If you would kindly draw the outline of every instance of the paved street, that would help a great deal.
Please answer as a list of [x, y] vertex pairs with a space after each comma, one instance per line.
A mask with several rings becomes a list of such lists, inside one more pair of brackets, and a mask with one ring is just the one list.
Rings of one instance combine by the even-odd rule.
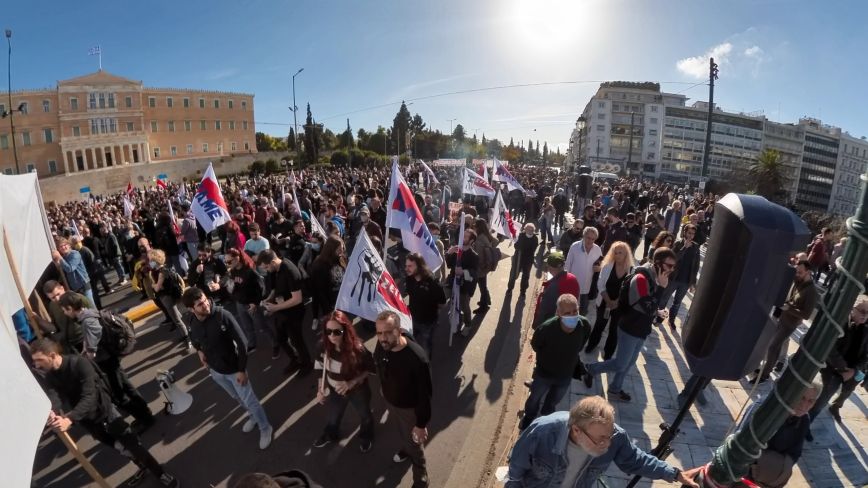
[[[268, 338], [260, 337], [260, 347], [250, 360], [250, 378], [275, 428], [275, 441], [266, 452], [257, 449], [258, 435], [241, 433], [244, 417], [239, 407], [209, 378], [194, 355], [181, 355], [176, 333], [159, 326], [162, 316], [153, 316], [139, 325], [140, 337], [136, 351], [124, 360], [124, 365], [155, 411], [164, 405], [154, 378], [157, 370], [173, 369], [182, 390], [192, 393], [195, 401], [189, 411], [179, 416], [159, 415], [157, 425], [142, 437], [157, 458], [188, 487], [228, 487], [238, 475], [252, 471], [273, 473], [295, 468], [303, 469], [324, 487], [410, 487], [409, 463], [397, 465], [390, 460], [397, 447], [397, 435], [385, 411], [376, 378], [372, 378], [374, 416], [378, 419], [374, 449], [364, 455], [358, 451], [357, 418], [350, 408], [344, 418], [344, 442], [315, 450], [310, 447], [325, 423], [324, 409], [314, 402], [316, 373], [303, 378], [285, 378], [282, 373], [286, 358], [271, 362]], [[452, 348], [448, 346], [448, 326], [444, 320], [436, 335], [432, 365], [434, 381], [433, 418], [430, 426], [431, 438], [426, 450], [433, 487], [468, 487], [479, 486], [494, 434], [500, 424], [506, 393], [514, 373], [521, 340], [521, 324], [527, 308], [524, 302], [516, 304], [517, 297], [505, 295], [510, 249], [502, 243], [505, 256], [497, 271], [488, 278], [494, 303], [471, 338], [455, 336]], [[34, 486], [56, 488], [89, 487], [90, 479], [52, 436], [46, 436], [40, 445], [34, 467]], [[135, 471], [134, 466], [112, 450], [96, 446], [92, 439], [77, 430], [72, 435], [112, 486], [118, 486]], [[374, 348], [373, 332], [360, 330], [368, 348]], [[121, 301], [121, 309], [141, 303], [134, 297]], [[146, 488], [160, 485], [149, 477], [139, 485]], [[305, 326], [309, 346], [315, 342], [311, 328]]]
[[[324, 425], [324, 411], [313, 400], [316, 375], [288, 379], [282, 375], [285, 358], [272, 363], [266, 337], [251, 361], [251, 380], [277, 430], [275, 441], [266, 452], [258, 452], [256, 434], [241, 434], [242, 412], [208, 377], [193, 356], [183, 356], [174, 340], [177, 335], [159, 327], [160, 315], [139, 323], [141, 334], [138, 350], [123, 362], [155, 411], [163, 406], [154, 377], [158, 369], [174, 369], [182, 389], [195, 396], [191, 410], [177, 417], [159, 416], [158, 424], [143, 437], [155, 456], [182, 479], [187, 487], [227, 487], [240, 474], [250, 471], [276, 472], [300, 467], [325, 487], [410, 487], [409, 464], [394, 465], [390, 459], [398, 441], [379, 394], [374, 394], [374, 412], [378, 422], [374, 449], [365, 455], [358, 451], [356, 415], [349, 408], [344, 421], [344, 442], [314, 451], [310, 446]], [[437, 334], [432, 368], [434, 379], [434, 413], [427, 453], [433, 487], [500, 486], [493, 476], [496, 467], [505, 465], [507, 453], [517, 434], [517, 419], [528, 391], [521, 383], [530, 377], [534, 358], [529, 346], [527, 315], [535, 298], [531, 294], [519, 303], [516, 296], [505, 295], [510, 249], [503, 243], [504, 260], [489, 280], [494, 303], [471, 338], [455, 336], [452, 348], [448, 347], [448, 326], [444, 320]], [[690, 374], [681, 350], [680, 335], [656, 328], [624, 386], [634, 396], [631, 404], [615, 403], [617, 420], [645, 450], [654, 447], [660, 435], [659, 423], [673, 420], [677, 412], [676, 396]], [[824, 412], [814, 424], [814, 442], [808, 444], [789, 486], [844, 487], [868, 485], [868, 421], [868, 394], [860, 387], [843, 408], [844, 425], [838, 425]], [[682, 425], [670, 461], [684, 467], [707, 463], [713, 449], [720, 445], [751, 388], [747, 382], [716, 382], [706, 391], [708, 406], [695, 406]], [[34, 487], [89, 487], [90, 480], [57, 441], [46, 435], [36, 456]], [[76, 432], [80, 445], [113, 486], [118, 486], [134, 472], [134, 467], [109, 449], [96, 448], [91, 438]], [[564, 409], [590, 392], [577, 380], [560, 406]], [[121, 310], [141, 302], [121, 292], [104, 300]], [[606, 482], [613, 488], [626, 485], [629, 478], [612, 466]], [[372, 332], [361, 330], [367, 346], [373, 348]], [[770, 382], [759, 387], [754, 396], [765, 395], [772, 386]], [[638, 486], [668, 486], [672, 484], [643, 480]], [[601, 393], [605, 380], [595, 382], [593, 393]], [[315, 341], [310, 327], [304, 327], [310, 346]], [[141, 486], [158, 486], [155, 480], [148, 479]], [[796, 341], [790, 341], [790, 353], [796, 350]], [[804, 327], [793, 336], [797, 339], [805, 333]], [[371, 386], [378, 392], [376, 377]]]

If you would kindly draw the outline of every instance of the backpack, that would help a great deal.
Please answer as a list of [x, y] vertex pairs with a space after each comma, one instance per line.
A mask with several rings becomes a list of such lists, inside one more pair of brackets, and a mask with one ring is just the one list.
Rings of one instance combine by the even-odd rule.
[[657, 285], [650, 272], [647, 268], [640, 266], [635, 268], [624, 278], [619, 291], [618, 304], [618, 308], [620, 311], [624, 311], [630, 308], [629, 298], [631, 281], [635, 277], [637, 273], [642, 273], [650, 284], [649, 295], [652, 295]]
[[164, 274], [165, 272], [163, 290], [167, 295], [177, 299], [181, 298], [185, 285], [183, 278], [171, 267], [164, 267]]
[[108, 310], [103, 310], [99, 312], [99, 320], [102, 327], [102, 336], [100, 342], [101, 347], [114, 356], [124, 356], [130, 354], [134, 349], [136, 342], [136, 336], [133, 324], [126, 316], [114, 313]]

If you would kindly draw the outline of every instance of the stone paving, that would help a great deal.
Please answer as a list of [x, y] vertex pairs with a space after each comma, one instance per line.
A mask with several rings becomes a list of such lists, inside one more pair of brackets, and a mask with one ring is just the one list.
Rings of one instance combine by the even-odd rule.
[[[678, 322], [678, 332], [672, 333], [668, 326], [657, 327], [647, 339], [642, 353], [625, 381], [624, 390], [633, 397], [630, 403], [613, 402], [616, 409], [616, 422], [626, 429], [640, 447], [648, 451], [655, 446], [661, 434], [660, 423], [673, 421], [678, 412], [677, 395], [691, 375], [682, 351], [680, 331], [682, 315]], [[812, 428], [814, 442], [806, 442], [803, 454], [788, 485], [794, 487], [808, 486], [826, 488], [868, 486], [868, 454], [865, 447], [868, 442], [868, 393], [859, 386], [841, 411], [843, 425], [836, 424], [826, 410], [814, 421]], [[743, 381], [715, 381], [704, 391], [709, 402], [704, 406], [695, 404], [681, 425], [681, 432], [672, 444], [673, 452], [667, 460], [677, 466], [688, 468], [707, 463], [732, 426], [733, 420], [748, 399], [752, 385]], [[566, 409], [584, 396], [603, 393], [608, 379], [598, 377], [589, 391], [581, 381], [574, 380], [559, 409]], [[613, 465], [607, 473], [606, 483], [613, 488], [625, 486], [630, 479]], [[802, 325], [789, 342], [789, 352], [794, 353], [798, 346], [797, 342], [808, 328]], [[772, 388], [772, 380], [757, 387], [753, 400], [764, 397]], [[643, 480], [637, 486], [673, 486], [667, 482]], [[583, 355], [583, 361], [592, 363], [599, 354], [599, 349], [592, 355]], [[682, 308], [682, 314], [689, 308], [690, 297], [689, 293]], [[592, 325], [596, 313], [591, 306], [590, 317]]]

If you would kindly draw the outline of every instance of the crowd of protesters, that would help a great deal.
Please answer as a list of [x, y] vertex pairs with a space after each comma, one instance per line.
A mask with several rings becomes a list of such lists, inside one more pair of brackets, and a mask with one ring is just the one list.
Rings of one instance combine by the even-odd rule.
[[[45, 373], [73, 368], [97, 389], [105, 387], [112, 404], [91, 413], [94, 422], [111, 421], [116, 430], [92, 432], [99, 440], [136, 447], [136, 435], [153, 425], [153, 418], [117, 361], [98, 347], [100, 296], [127, 286], [160, 309], [166, 333], [175, 333], [182, 354], [195, 353], [214, 381], [249, 414], [242, 431], [260, 430], [259, 448], [270, 446], [274, 432], [246, 371], [247, 357], [263, 349], [275, 362], [285, 355], [284, 374], [299, 379], [320, 369], [315, 398], [329, 411], [322, 435], [311, 442], [316, 449], [340, 440], [340, 422], [349, 403], [360, 421], [359, 451], [369, 452], [375, 439], [368, 375], [380, 376], [380, 390], [405, 439], [393, 461], [412, 460], [414, 487], [429, 486], [424, 449], [431, 414], [433, 339], [456, 274], [460, 281], [460, 334], [470, 336], [475, 318], [493, 306], [487, 276], [498, 268], [498, 244], [506, 238], [490, 227], [490, 199], [462, 194], [460, 168], [435, 168], [438, 181], [416, 164], [405, 170], [405, 177], [445, 264], [435, 271], [402, 244], [400, 231], [385, 227], [391, 173], [384, 168], [309, 168], [296, 174], [228, 176], [219, 181], [232, 221], [207, 234], [190, 211], [195, 184], [172, 181], [46, 208], [58, 245], [41, 290], [49, 301], [52, 322], [39, 325], [50, 338], [33, 347], [33, 359]], [[589, 397], [568, 413], [554, 412], [572, 378], [582, 378], [589, 387], [600, 373], [609, 371], [608, 401], [632, 401], [622, 384], [654, 326], [666, 322], [673, 332], [686, 321], [680, 303], [694, 288], [700, 272], [700, 249], [708, 244], [717, 196], [697, 191], [627, 179], [612, 183], [595, 182], [589, 199], [580, 195], [576, 176], [549, 168], [514, 165], [509, 170], [527, 191], [502, 191], [520, 233], [516, 237], [509, 267], [506, 301], [519, 280], [519, 300], [526, 295], [534, 265], [550, 273], [536, 299], [532, 343], [537, 362], [506, 486], [558, 486], [567, 475], [580, 487], [601, 474], [612, 459], [626, 472], [692, 484], [690, 475], [633, 447], [626, 432], [614, 423], [611, 404], [600, 397]], [[401, 330], [397, 314], [385, 312], [374, 321], [359, 321], [335, 308], [348, 260], [364, 229], [379, 252], [387, 245], [385, 264], [408, 303], [413, 323], [412, 336]], [[862, 352], [837, 361], [822, 379], [855, 387], [856, 371], [864, 372], [868, 347], [864, 313], [854, 334]], [[534, 467], [553, 454], [540, 451], [539, 435], [566, 444], [566, 471], [543, 478]], [[835, 261], [832, 232], [822, 233], [800, 265], [809, 273]], [[139, 448], [125, 450], [140, 467], [137, 478], [153, 472], [167, 487], [179, 484]], [[377, 332], [375, 351], [366, 350], [354, 329], [361, 325]], [[108, 374], [105, 385], [75, 359], [82, 354], [96, 359], [93, 367]], [[318, 344], [308, 348], [303, 326], [309, 308]], [[581, 364], [578, 352], [596, 353], [602, 347], [603, 362]], [[83, 410], [81, 392], [66, 393], [65, 403]], [[122, 427], [124, 412], [136, 418], [132, 426]], [[835, 392], [831, 386], [821, 390], [824, 402]], [[464, 235], [459, 237], [461, 213], [465, 214]], [[597, 315], [593, 324], [587, 318], [592, 305]], [[69, 427], [55, 418], [54, 428]]]

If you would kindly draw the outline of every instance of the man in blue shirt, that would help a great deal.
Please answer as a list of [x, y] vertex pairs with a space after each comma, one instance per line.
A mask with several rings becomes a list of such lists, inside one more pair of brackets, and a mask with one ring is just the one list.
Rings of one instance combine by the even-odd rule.
[[85, 265], [80, 253], [72, 248], [70, 242], [65, 238], [59, 238], [56, 243], [57, 250], [52, 251], [52, 260], [57, 264], [61, 266], [66, 277], [70, 290], [78, 293], [87, 296], [91, 303], [94, 303], [94, 298], [90, 283], [90, 278], [85, 267]]
[[510, 454], [506, 488], [592, 488], [613, 460], [624, 473], [679, 483], [695, 488], [700, 486], [692, 480], [700, 472], [701, 466], [684, 472], [636, 447], [623, 429], [614, 423], [614, 408], [601, 396], [592, 396], [581, 399], [568, 413], [563, 411], [537, 418], [522, 432]]

